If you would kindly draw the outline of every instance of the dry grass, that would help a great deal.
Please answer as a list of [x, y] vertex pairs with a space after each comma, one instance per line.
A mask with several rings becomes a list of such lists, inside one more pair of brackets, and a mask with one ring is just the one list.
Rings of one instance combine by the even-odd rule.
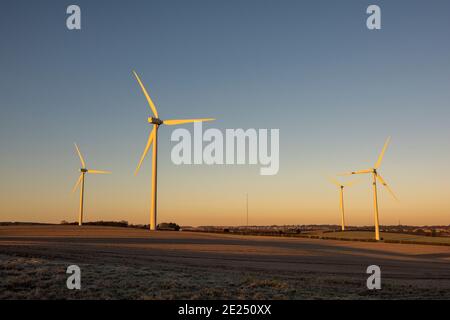
[[299, 275], [283, 274], [277, 275], [254, 272], [241, 272], [234, 270], [224, 272], [172, 266], [168, 267], [159, 266], [157, 271], [152, 267], [139, 267], [116, 265], [80, 265], [82, 272], [82, 291], [72, 291], [65, 288], [66, 276], [65, 271], [68, 263], [21, 257], [9, 257], [1, 254], [0, 271], [0, 299], [152, 299], [254, 299], [258, 300], [273, 299], [436, 299], [450, 299], [450, 290], [435, 290], [431, 287], [427, 287], [426, 283], [419, 285], [398, 280], [396, 283], [384, 284], [382, 291], [369, 291], [360, 284], [365, 279], [333, 275]]

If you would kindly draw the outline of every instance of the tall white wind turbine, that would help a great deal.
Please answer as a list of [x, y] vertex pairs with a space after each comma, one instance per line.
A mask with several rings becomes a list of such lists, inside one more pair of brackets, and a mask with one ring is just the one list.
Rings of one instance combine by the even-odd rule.
[[152, 158], [152, 193], [151, 197], [150, 220], [150, 230], [156, 230], [157, 226], [157, 154], [158, 132], [159, 127], [164, 124], [170, 126], [190, 123], [210, 121], [216, 120], [211, 118], [201, 119], [166, 120], [160, 120], [156, 107], [137, 73], [133, 71], [134, 76], [139, 84], [144, 95], [154, 116], [155, 117], [148, 117], [148, 123], [154, 126], [150, 133], [144, 150], [135, 172], [135, 176], [138, 173], [142, 163], [148, 152], [148, 151], [153, 143]]
[[82, 226], [83, 221], [84, 199], [85, 181], [85, 177], [86, 173], [93, 174], [109, 174], [112, 172], [100, 170], [95, 170], [87, 169], [86, 166], [85, 161], [76, 143], [75, 142], [75, 147], [81, 163], [80, 174], [79, 178], [76, 183], [72, 191], [73, 192], [75, 192], [78, 186], [80, 185], [80, 194], [79, 215], [79, 226]]
[[394, 198], [394, 199], [398, 200], [396, 196], [386, 182], [382, 177], [378, 171], [380, 167], [386, 151], [391, 139], [392, 138], [388, 137], [378, 159], [373, 168], [365, 170], [355, 171], [344, 175], [365, 174], [372, 174], [373, 185], [374, 205], [375, 234], [375, 240], [379, 241], [381, 239], [380, 237], [379, 216], [377, 194], [377, 180], [385, 187]]
[[341, 221], [341, 230], [345, 232], [345, 224], [346, 226], [345, 219], [345, 215], [344, 196], [344, 188], [348, 188], [355, 184], [357, 182], [355, 181], [349, 182], [344, 184], [340, 182], [333, 178], [329, 178], [330, 182], [338, 187], [340, 191], [340, 201]]

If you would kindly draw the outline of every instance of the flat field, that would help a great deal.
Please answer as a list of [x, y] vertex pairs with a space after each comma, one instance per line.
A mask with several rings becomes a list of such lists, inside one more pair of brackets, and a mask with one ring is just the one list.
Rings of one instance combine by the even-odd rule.
[[[326, 240], [180, 232], [151, 232], [144, 230], [127, 228], [60, 226], [0, 226], [0, 299], [450, 299], [450, 246], [443, 246]], [[379, 265], [382, 273], [382, 290], [369, 291], [366, 286], [366, 268], [370, 265]], [[82, 288], [79, 292], [66, 289], [67, 267], [75, 264], [81, 268]]]
[[[388, 242], [391, 241], [397, 242], [412, 243], [444, 245], [450, 245], [450, 237], [436, 237], [416, 235], [399, 233], [381, 233], [383, 240]], [[335, 232], [319, 233], [320, 236], [340, 239], [359, 240], [369, 240], [374, 239], [374, 231], [338, 231], [340, 232]]]

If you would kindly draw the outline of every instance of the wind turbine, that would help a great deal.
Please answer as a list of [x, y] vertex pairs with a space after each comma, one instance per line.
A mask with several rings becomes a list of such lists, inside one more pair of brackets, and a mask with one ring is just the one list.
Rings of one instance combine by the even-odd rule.
[[82, 226], [83, 221], [84, 199], [84, 191], [85, 177], [86, 173], [95, 174], [108, 174], [112, 173], [108, 171], [86, 169], [86, 166], [85, 161], [76, 143], [75, 142], [75, 147], [78, 155], [80, 159], [82, 167], [80, 169], [80, 175], [72, 191], [72, 192], [76, 192], [75, 191], [79, 185], [81, 185], [80, 194], [79, 218], [79, 226]]
[[345, 217], [344, 198], [344, 188], [349, 187], [350, 187], [356, 183], [356, 181], [345, 183], [345, 184], [340, 182], [333, 178], [329, 178], [329, 181], [333, 184], [337, 186], [340, 190], [340, 200], [341, 220], [341, 230], [344, 231], [345, 231]]
[[150, 148], [153, 142], [152, 159], [152, 190], [150, 214], [150, 230], [156, 230], [157, 212], [157, 151], [158, 129], [163, 124], [171, 126], [189, 123], [211, 121], [216, 120], [211, 118], [203, 119], [166, 120], [162, 120], [159, 118], [157, 110], [154, 104], [142, 82], [137, 73], [133, 71], [135, 77], [140, 86], [154, 116], [155, 117], [148, 117], [148, 123], [153, 125], [153, 128], [149, 135], [145, 148], [135, 172], [135, 176], [139, 171], [140, 167]]
[[378, 242], [380, 240], [379, 215], [378, 209], [377, 190], [377, 179], [385, 187], [394, 198], [394, 199], [398, 200], [396, 196], [389, 186], [388, 186], [386, 182], [381, 176], [378, 171], [383, 159], [385, 153], [388, 146], [390, 142], [391, 137], [388, 137], [378, 159], [373, 168], [365, 170], [356, 171], [344, 175], [365, 174], [372, 174], [373, 180], [374, 207], [375, 223], [375, 238]]

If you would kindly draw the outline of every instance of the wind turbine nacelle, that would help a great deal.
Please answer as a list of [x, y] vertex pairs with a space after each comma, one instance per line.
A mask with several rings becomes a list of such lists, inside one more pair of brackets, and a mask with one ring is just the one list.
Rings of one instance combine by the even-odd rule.
[[83, 168], [79, 170], [81, 171], [79, 172], [86, 173], [88, 172], [88, 170]]
[[148, 122], [154, 124], [158, 125], [162, 125], [163, 123], [163, 121], [158, 118], [149, 117], [148, 120]]

